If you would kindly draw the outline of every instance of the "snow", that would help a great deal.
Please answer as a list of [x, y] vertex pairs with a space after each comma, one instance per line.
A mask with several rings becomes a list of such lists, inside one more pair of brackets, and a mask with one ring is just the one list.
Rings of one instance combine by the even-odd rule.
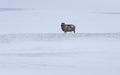
[[120, 56], [120, 45], [119, 47], [120, 41], [120, 33], [75, 33], [77, 34], [71, 33], [66, 34], [62, 33], [47, 33], [41, 34], [43, 33], [39, 34], [8, 34], [0, 35], [0, 74], [3, 75], [51, 75], [99, 75], [119, 75], [120, 73], [120, 64], [119, 66], [120, 60], [119, 61]]
[[[120, 0], [0, 0], [0, 75], [120, 75], [120, 45], [119, 47], [120, 41], [120, 14]], [[64, 34], [60, 27], [61, 22], [73, 24], [76, 26], [76, 34], [70, 33]]]

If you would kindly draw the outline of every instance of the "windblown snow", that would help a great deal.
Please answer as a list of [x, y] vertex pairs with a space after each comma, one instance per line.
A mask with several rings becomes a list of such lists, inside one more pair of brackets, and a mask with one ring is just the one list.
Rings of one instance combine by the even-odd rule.
[[120, 73], [120, 45], [120, 33], [75, 33], [77, 34], [71, 33], [66, 34], [62, 33], [48, 33], [34, 34], [30, 33], [32, 34], [1, 34], [0, 37], [0, 75], [119, 75]]

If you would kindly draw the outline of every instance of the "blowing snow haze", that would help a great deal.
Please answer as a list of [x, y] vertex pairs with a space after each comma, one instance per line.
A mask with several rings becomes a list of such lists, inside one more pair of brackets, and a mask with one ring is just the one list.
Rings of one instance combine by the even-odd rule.
[[[120, 0], [0, 0], [0, 75], [120, 75]], [[75, 27], [75, 35], [73, 32], [64, 34], [63, 30], [64, 31], [74, 31]], [[61, 22], [62, 24], [62, 30], [61, 27]]]
[[119, 23], [120, 15], [120, 4], [119, 6], [120, 1], [118, 0], [16, 0], [2, 0], [4, 1], [0, 1], [0, 33], [62, 33], [60, 26], [61, 22], [76, 24], [76, 32], [80, 33], [83, 32], [106, 32], [120, 32], [119, 27], [120, 29], [120, 21]]

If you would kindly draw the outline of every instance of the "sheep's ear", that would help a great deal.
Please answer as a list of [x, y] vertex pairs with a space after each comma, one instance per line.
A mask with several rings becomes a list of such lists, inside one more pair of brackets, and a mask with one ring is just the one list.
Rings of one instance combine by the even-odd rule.
[[63, 21], [61, 24], [65, 24]]

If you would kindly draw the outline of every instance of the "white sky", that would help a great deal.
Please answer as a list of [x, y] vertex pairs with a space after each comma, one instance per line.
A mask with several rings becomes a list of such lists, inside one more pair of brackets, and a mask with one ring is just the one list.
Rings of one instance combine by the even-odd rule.
[[[77, 29], [76, 28], [76, 32], [120, 32], [120, 20], [119, 22], [120, 16], [120, 0], [1, 0], [0, 3], [0, 33], [51, 33], [49, 32], [54, 33], [60, 32], [61, 34], [62, 32], [60, 28], [60, 23], [63, 22], [75, 24]], [[109, 14], [104, 14], [107, 13]]]

